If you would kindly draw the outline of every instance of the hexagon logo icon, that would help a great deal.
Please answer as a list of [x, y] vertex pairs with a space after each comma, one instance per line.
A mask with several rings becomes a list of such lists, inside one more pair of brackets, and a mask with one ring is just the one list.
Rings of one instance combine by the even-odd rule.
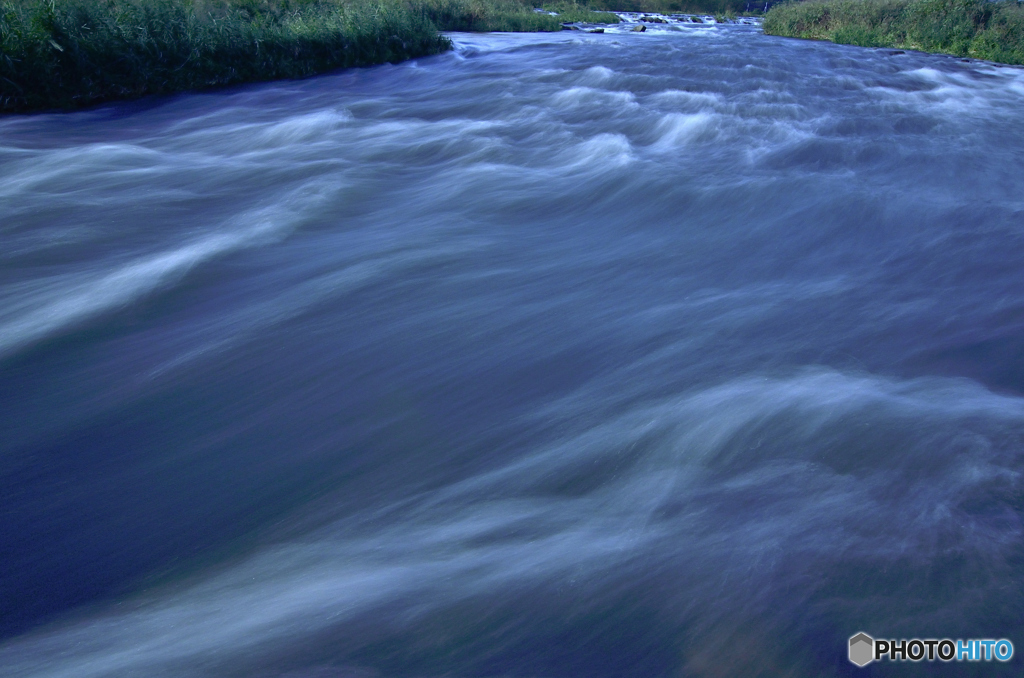
[[874, 639], [863, 632], [862, 631], [849, 639], [849, 660], [859, 667], [864, 667], [873, 660], [874, 651], [873, 647]]

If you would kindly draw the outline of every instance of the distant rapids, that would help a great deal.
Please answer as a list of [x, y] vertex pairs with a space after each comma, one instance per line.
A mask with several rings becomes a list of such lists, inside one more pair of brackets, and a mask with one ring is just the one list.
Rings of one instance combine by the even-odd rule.
[[[426, 59], [293, 81], [107, 106], [80, 113], [0, 117], [0, 675], [16, 677], [546, 678], [951, 675], [1010, 675], [1021, 671], [1024, 627], [1024, 70], [944, 57], [765, 37], [757, 26], [674, 23], [634, 33], [629, 22], [602, 33], [454, 35], [455, 51]], [[847, 638], [861, 631], [884, 638], [1008, 638], [1019, 645], [1011, 666], [926, 662], [858, 669], [847, 660]]]

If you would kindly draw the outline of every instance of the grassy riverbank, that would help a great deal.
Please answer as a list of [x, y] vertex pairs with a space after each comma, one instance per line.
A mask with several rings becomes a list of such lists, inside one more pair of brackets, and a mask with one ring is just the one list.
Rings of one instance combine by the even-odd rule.
[[251, 0], [175, 2], [156, 0], [7, 0], [0, 5], [0, 111], [84, 106], [108, 100], [213, 87], [248, 81], [303, 77], [335, 68], [398, 61], [449, 49], [449, 43], [428, 19], [395, 3], [362, 1], [350, 3], [303, 3]]
[[[410, 10], [421, 14], [443, 31], [469, 31], [473, 32], [494, 31], [512, 32], [561, 31], [563, 22], [616, 23], [620, 20], [613, 13], [595, 11], [577, 2], [567, 1], [543, 4], [546, 10], [557, 12], [557, 16], [534, 11], [534, 4], [521, 0], [407, 0]], [[539, 0], [535, 6], [541, 7]]]
[[760, 8], [764, 6], [764, 1], [749, 0], [590, 0], [589, 7], [598, 10], [643, 12], [669, 14], [675, 13], [732, 16], [744, 13], [748, 10], [756, 14]]
[[106, 101], [281, 78], [299, 78], [343, 67], [395, 62], [448, 50], [451, 43], [437, 31], [560, 31], [562, 21], [618, 21], [614, 15], [594, 13], [573, 3], [554, 6], [564, 14], [554, 18], [516, 0], [1, 0], [0, 5], [0, 112], [82, 107]]
[[910, 49], [983, 59], [1011, 64], [1024, 64], [1024, 8], [1014, 2], [988, 2], [984, 0], [807, 0], [777, 6], [768, 11], [764, 23], [765, 32], [773, 35], [824, 40], [853, 45]]

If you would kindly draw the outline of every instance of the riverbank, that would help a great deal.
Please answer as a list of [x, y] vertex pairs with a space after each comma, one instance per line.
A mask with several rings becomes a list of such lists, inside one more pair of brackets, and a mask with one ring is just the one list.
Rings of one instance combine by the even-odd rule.
[[969, 57], [1010, 64], [1024, 64], [1024, 9], [1016, 2], [989, 2], [985, 0], [809, 0], [773, 7], [766, 15], [763, 26], [765, 34], [819, 40], [870, 47], [889, 47]]
[[562, 21], [617, 22], [616, 15], [590, 11], [575, 4], [556, 5], [559, 16], [534, 11], [532, 7], [513, 0], [198, 0], [191, 2], [148, 0], [115, 0], [106, 4], [93, 0], [10, 0], [0, 3], [0, 112], [79, 108], [112, 100], [219, 87], [238, 83], [310, 76], [339, 68], [396, 62], [450, 50], [450, 41], [438, 31], [559, 31]]
[[263, 2], [236, 0], [191, 3], [130, 0], [103, 4], [90, 0], [5, 2], [0, 9], [0, 109], [6, 112], [54, 108], [75, 108], [112, 100], [222, 86], [249, 81], [304, 77], [335, 68], [389, 62], [441, 52], [450, 46], [427, 18], [394, 2], [373, 2], [293, 4], [287, 0]]
[[750, 0], [590, 0], [588, 6], [596, 10], [626, 12], [657, 13], [664, 14], [700, 14], [722, 16], [734, 16], [758, 12], [764, 5], [764, 0], [757, 2]]

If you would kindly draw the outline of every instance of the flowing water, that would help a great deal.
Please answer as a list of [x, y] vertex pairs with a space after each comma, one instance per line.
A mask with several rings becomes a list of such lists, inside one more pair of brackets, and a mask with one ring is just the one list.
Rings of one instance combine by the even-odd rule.
[[416, 62], [65, 113], [0, 119], [0, 667], [4, 676], [506, 677], [939, 675], [1006, 675], [1022, 663], [853, 667], [845, 656], [848, 636], [1024, 638], [1024, 125], [1024, 70], [982, 63], [767, 37], [756, 26], [668, 25], [632, 32], [454, 36], [455, 51]]

